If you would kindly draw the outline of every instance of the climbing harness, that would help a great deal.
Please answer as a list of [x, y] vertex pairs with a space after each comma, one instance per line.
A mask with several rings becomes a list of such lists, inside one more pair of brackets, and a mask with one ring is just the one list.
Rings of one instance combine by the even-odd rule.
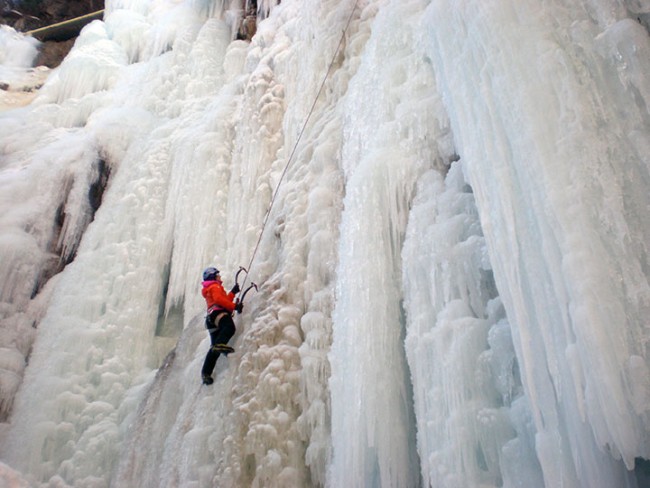
[[214, 325], [214, 327], [209, 327], [210, 324], [209, 317], [212, 312], [208, 311], [205, 322], [206, 326], [206, 329], [211, 333], [216, 332], [219, 328], [218, 326], [219, 322], [224, 316], [229, 314], [229, 312], [225, 311], [221, 312], [215, 316], [214, 321], [213, 319], [212, 325]]
[[[256, 255], [273, 206], [284, 178], [293, 159], [299, 144], [306, 129], [306, 127], [314, 111], [317, 102], [324, 88], [326, 82], [330, 74], [336, 58], [340, 50], [358, 3], [358, 0], [355, 0], [354, 4], [341, 35], [339, 42], [329, 64], [327, 71], [322, 81], [306, 118], [304, 122], [281, 175], [275, 188], [268, 208], [264, 217], [261, 230], [247, 269], [240, 266], [240, 270], [237, 272], [237, 276], [242, 270], [246, 271], [243, 283], [244, 285], [248, 277], [248, 272], [251, 268]], [[257, 285], [253, 282], [243, 293], [241, 299], [241, 303], [248, 292], [253, 287], [258, 291]]]

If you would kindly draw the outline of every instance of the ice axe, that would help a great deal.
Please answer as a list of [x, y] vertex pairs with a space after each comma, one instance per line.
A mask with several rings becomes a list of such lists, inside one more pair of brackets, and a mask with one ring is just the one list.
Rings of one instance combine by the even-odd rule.
[[242, 294], [241, 298], [240, 303], [243, 303], [244, 300], [249, 291], [253, 288], [257, 291], [256, 292], [258, 291], [258, 286], [256, 283], [252, 282], [251, 283]]
[[258, 287], [256, 283], [252, 282], [251, 283], [246, 289], [245, 289], [241, 295], [241, 298], [237, 298], [235, 302], [236, 306], [235, 310], [239, 313], [241, 314], [242, 312], [243, 302], [245, 298], [249, 291], [253, 288], [257, 291], [258, 291]]
[[[243, 304], [245, 298], [249, 291], [253, 288], [258, 292], [258, 287], [256, 283], [252, 282], [241, 294], [241, 297], [236, 300], [236, 304]], [[246, 276], [248, 276], [248, 271], [244, 266], [240, 266], [235, 276], [235, 283], [238, 288], [239, 286], [238, 279], [241, 272], [245, 272]]]
[[238, 281], [239, 276], [242, 271], [246, 273], [246, 275], [248, 274], [248, 270], [242, 266], [240, 266], [239, 269], [236, 274], [235, 279], [235, 283], [238, 287], [239, 286]]

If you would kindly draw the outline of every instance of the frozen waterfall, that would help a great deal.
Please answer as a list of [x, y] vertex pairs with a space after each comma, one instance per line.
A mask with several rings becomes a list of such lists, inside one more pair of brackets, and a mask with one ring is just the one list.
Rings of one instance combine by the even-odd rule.
[[[106, 0], [106, 17], [85, 27], [63, 64], [51, 71], [31, 67], [38, 43], [4, 26], [0, 31], [0, 333], [0, 486], [20, 487], [221, 487], [644, 488], [650, 483], [650, 4], [641, 0], [464, 0]], [[202, 268], [216, 264], [229, 286], [240, 266], [250, 265], [246, 281], [259, 284], [235, 319], [234, 354], [218, 359], [213, 386], [200, 385], [200, 368], [209, 345], [200, 286]], [[251, 41], [237, 39], [240, 24], [257, 21]]]

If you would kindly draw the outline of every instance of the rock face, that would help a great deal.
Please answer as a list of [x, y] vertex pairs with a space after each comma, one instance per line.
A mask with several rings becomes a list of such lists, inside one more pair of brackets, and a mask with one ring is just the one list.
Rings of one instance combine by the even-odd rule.
[[104, 0], [0, 0], [0, 24], [10, 25], [17, 30], [23, 32], [60, 22], [87, 14], [104, 8]]
[[[8, 25], [20, 32], [25, 32], [47, 26], [94, 12], [104, 8], [104, 0], [0, 0], [0, 24]], [[35, 63], [38, 66], [42, 65], [52, 68], [57, 66], [70, 50], [74, 42], [74, 38], [64, 40], [43, 42], [40, 54]]]
[[74, 44], [75, 38], [64, 41], [46, 41], [42, 43], [39, 54], [35, 61], [35, 66], [45, 66], [51, 68], [57, 67], [69, 52]]

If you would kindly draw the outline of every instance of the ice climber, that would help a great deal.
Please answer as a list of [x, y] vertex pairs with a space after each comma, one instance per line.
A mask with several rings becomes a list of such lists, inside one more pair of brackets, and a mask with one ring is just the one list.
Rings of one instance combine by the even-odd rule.
[[235, 327], [232, 316], [234, 311], [241, 313], [244, 304], [235, 301], [235, 296], [240, 290], [237, 282], [228, 294], [225, 290], [220, 279], [220, 272], [214, 267], [207, 267], [203, 273], [202, 294], [206, 301], [207, 308], [206, 327], [210, 334], [211, 346], [205, 358], [202, 370], [202, 384], [209, 385], [213, 383], [212, 373], [218, 358], [221, 353], [227, 354], [235, 350], [226, 344], [235, 333]]

